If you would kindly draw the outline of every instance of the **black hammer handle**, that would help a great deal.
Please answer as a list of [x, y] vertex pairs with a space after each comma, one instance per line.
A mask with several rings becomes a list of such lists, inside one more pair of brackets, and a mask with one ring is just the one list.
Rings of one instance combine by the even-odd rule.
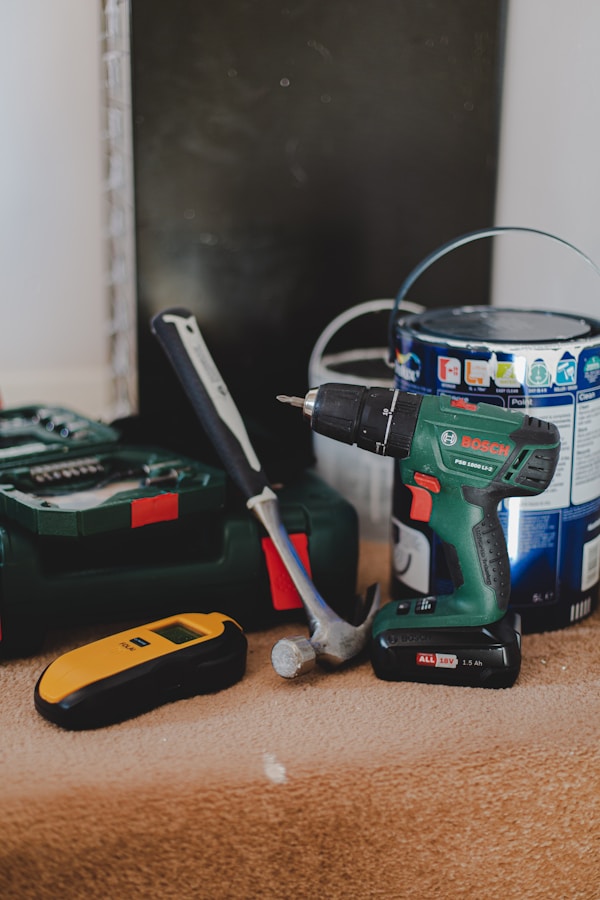
[[157, 314], [151, 321], [151, 327], [178, 377], [195, 412], [216, 449], [227, 472], [248, 501], [260, 494], [270, 485], [252, 446], [242, 419], [232, 397], [209, 352], [194, 315], [185, 309], [172, 308]]

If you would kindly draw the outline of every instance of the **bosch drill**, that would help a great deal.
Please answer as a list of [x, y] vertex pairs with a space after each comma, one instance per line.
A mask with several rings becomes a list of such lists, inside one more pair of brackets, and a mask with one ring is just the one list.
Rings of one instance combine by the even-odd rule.
[[510, 596], [510, 568], [506, 543], [496, 509], [503, 498], [538, 495], [550, 485], [558, 460], [561, 439], [555, 425], [521, 413], [485, 403], [476, 404], [462, 397], [419, 395], [399, 390], [327, 383], [300, 398], [279, 396], [280, 400], [302, 408], [314, 431], [373, 452], [398, 459], [400, 479], [412, 494], [411, 519], [428, 523], [442, 541], [454, 589], [452, 594], [393, 601], [382, 608], [374, 621], [370, 655], [377, 676], [389, 680], [412, 680], [500, 687], [512, 685], [520, 669], [520, 616], [507, 610]]

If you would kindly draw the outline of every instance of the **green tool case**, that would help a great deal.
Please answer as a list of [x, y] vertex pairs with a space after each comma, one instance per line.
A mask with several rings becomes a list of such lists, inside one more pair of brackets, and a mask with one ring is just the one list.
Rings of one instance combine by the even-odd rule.
[[[291, 586], [281, 589], [281, 573], [270, 571], [264, 532], [232, 490], [222, 470], [168, 449], [121, 443], [119, 431], [63, 408], [31, 406], [0, 411], [0, 656], [26, 655], [38, 651], [48, 630], [83, 623], [107, 623], [168, 615], [185, 610], [203, 612], [220, 611], [235, 618], [245, 629], [264, 627], [281, 620], [304, 618], [302, 606]], [[335, 611], [351, 621], [355, 616], [355, 590], [358, 549], [358, 525], [353, 507], [308, 470], [279, 491], [284, 525], [307, 554], [313, 582]]]

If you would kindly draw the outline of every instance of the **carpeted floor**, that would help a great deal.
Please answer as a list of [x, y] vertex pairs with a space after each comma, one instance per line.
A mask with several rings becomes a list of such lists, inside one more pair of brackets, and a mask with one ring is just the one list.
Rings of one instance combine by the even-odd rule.
[[[0, 896], [5, 900], [36, 898], [297, 898], [477, 898], [511, 900], [600, 899], [600, 614], [561, 632], [524, 636], [522, 672], [514, 688], [500, 691], [380, 682], [365, 659], [347, 670], [327, 674], [320, 670], [292, 683], [278, 678], [268, 660], [273, 641], [296, 630], [282, 625], [266, 633], [250, 634], [247, 674], [239, 684], [217, 695], [191, 698], [102, 731], [67, 733], [40, 718], [33, 707], [33, 689], [40, 671], [60, 652], [100, 634], [92, 630], [50, 636], [43, 656], [1, 663], [0, 758], [3, 797], [0, 806]], [[364, 544], [361, 549], [360, 585], [388, 578], [388, 547]]]

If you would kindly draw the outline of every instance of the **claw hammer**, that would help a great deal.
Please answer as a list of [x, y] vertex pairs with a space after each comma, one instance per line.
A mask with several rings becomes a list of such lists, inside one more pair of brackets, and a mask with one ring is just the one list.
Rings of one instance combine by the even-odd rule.
[[229, 391], [212, 358], [193, 314], [182, 308], [171, 308], [155, 315], [151, 321], [151, 327], [179, 379], [196, 414], [216, 449], [227, 472], [245, 497], [247, 507], [265, 528], [300, 596], [308, 619], [310, 637], [283, 638], [274, 645], [271, 657], [273, 668], [282, 677], [293, 678], [306, 673], [318, 662], [332, 668], [337, 668], [357, 656], [368, 643], [373, 621], [380, 604], [380, 593], [378, 584], [369, 587], [365, 604], [368, 611], [361, 625], [353, 625], [338, 616], [327, 604], [310, 579], [291, 542], [281, 519], [278, 500], [254, 451], [241, 416]]

